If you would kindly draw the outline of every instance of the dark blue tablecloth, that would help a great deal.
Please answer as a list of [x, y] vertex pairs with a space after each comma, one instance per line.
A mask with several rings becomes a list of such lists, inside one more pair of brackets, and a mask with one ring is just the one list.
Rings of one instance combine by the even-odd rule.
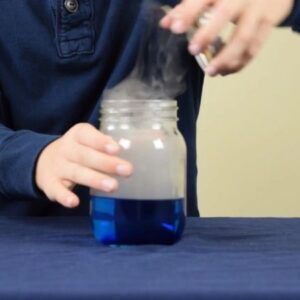
[[88, 218], [77, 218], [73, 217], [59, 218], [32, 218], [14, 219], [0, 218], [0, 299], [110, 299], [150, 299], [169, 300], [210, 299], [278, 299], [283, 300], [300, 299], [300, 219], [188, 219], [187, 226], [183, 240], [174, 246], [134, 246], [118, 248], [101, 246], [95, 242], [91, 234]]

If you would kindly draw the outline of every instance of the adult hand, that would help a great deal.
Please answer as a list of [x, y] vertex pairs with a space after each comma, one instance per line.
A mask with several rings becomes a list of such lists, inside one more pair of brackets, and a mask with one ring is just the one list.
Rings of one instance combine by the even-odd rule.
[[92, 188], [106, 192], [112, 192], [116, 190], [118, 186], [117, 180], [108, 175], [129, 176], [132, 172], [132, 165], [128, 162], [123, 160], [116, 155], [120, 149], [118, 144], [110, 137], [103, 134], [91, 125], [83, 123], [74, 126], [61, 137], [50, 144], [41, 152], [37, 162], [35, 179], [37, 185], [46, 195], [50, 200], [58, 202], [64, 206], [69, 207], [76, 207], [79, 203], [79, 198], [72, 190], [76, 184], [80, 184]]
[[219, 74], [224, 75], [237, 72], [247, 65], [257, 54], [273, 27], [279, 24], [288, 16], [292, 9], [294, 0], [184, 0], [167, 14], [161, 21], [161, 26], [168, 29], [177, 34], [186, 32], [191, 25], [202, 15], [209, 6], [212, 12], [211, 18], [207, 25], [199, 29], [195, 34], [189, 45], [189, 50], [191, 54], [196, 55], [207, 48], [217, 37], [230, 21], [237, 23], [235, 29], [228, 43], [210, 63], [206, 69], [206, 73], [211, 76], [215, 76]]

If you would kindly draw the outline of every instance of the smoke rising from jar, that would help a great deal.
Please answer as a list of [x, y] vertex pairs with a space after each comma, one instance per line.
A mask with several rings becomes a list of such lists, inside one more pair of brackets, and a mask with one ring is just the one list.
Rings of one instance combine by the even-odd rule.
[[188, 70], [188, 62], [187, 41], [185, 35], [176, 35], [159, 27], [159, 21], [163, 17], [164, 12], [157, 3], [151, 2], [142, 7], [145, 25], [145, 29], [142, 35], [136, 63], [131, 73], [120, 83], [111, 89], [104, 91], [103, 100], [107, 99], [111, 100], [124, 99], [174, 99], [185, 91], [186, 87], [185, 77]]

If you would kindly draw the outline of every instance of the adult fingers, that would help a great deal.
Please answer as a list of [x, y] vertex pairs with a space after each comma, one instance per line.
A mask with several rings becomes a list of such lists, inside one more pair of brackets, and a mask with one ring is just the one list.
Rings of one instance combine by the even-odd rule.
[[259, 34], [258, 30], [260, 27], [260, 11], [255, 9], [250, 9], [245, 11], [238, 21], [235, 31], [231, 39], [220, 53], [216, 57], [210, 64], [206, 69], [206, 73], [211, 76], [214, 76], [218, 74], [227, 74], [236, 72], [242, 69], [253, 58], [248, 51], [256, 40], [256, 36]]
[[171, 29], [171, 31], [178, 34], [186, 32], [188, 29], [199, 17], [207, 8], [210, 4], [214, 2], [213, 0], [184, 0], [172, 10], [161, 20], [160, 25], [165, 28]]
[[204, 26], [201, 26], [199, 30], [195, 33], [191, 41], [189, 46], [189, 50], [191, 54], [196, 55], [200, 53], [200, 51], [205, 49], [211, 44], [215, 41], [218, 36], [227, 25], [227, 24], [238, 16], [244, 8], [244, 1], [236, 0], [219, 0], [213, 7], [210, 13], [209, 18]]
[[273, 28], [271, 24], [266, 22], [262, 22], [258, 30], [258, 33], [254, 41], [247, 51], [248, 52], [248, 56], [253, 57], [257, 56], [257, 55], [259, 51], [262, 47], [266, 40], [270, 34]]

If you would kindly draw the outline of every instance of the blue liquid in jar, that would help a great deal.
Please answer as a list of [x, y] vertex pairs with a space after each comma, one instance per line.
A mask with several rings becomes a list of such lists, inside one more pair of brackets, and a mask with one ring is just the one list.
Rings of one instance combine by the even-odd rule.
[[158, 244], [172, 244], [176, 242], [180, 239], [184, 229], [185, 224], [184, 205], [183, 198], [174, 199], [152, 200], [142, 200], [122, 199], [105, 197], [91, 196], [91, 217], [93, 230], [96, 240], [108, 245]]

